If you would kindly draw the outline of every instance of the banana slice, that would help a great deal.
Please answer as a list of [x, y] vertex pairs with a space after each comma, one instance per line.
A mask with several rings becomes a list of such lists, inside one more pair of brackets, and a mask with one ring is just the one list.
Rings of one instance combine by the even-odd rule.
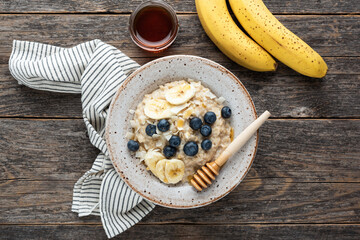
[[159, 120], [157, 119], [162, 119], [171, 117], [171, 116], [175, 114], [171, 111], [172, 106], [166, 100], [160, 99], [152, 99], [146, 103], [144, 108], [144, 112], [149, 118]]
[[165, 183], [169, 183], [168, 182], [165, 176], [165, 170], [166, 164], [168, 160], [164, 159], [159, 161], [158, 161], [156, 165], [156, 174], [155, 174], [159, 179]]
[[179, 105], [185, 103], [192, 98], [195, 94], [195, 87], [187, 83], [184, 83], [173, 87], [169, 89], [165, 92], [165, 97], [168, 102], [174, 105]]
[[184, 175], [185, 166], [183, 161], [177, 159], [173, 159], [171, 160], [167, 160], [165, 168], [165, 176], [169, 184], [170, 183], [175, 184], [182, 180], [182, 179]]
[[156, 176], [157, 176], [156, 171], [156, 166], [158, 162], [159, 161], [166, 158], [159, 152], [157, 152], [153, 150], [149, 150], [146, 154], [144, 158], [145, 158], [145, 163], [150, 171]]

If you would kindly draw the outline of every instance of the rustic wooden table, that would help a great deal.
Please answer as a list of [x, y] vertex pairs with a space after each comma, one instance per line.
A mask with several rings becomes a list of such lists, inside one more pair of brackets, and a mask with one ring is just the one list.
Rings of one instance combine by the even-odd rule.
[[81, 113], [80, 96], [36, 91], [20, 85], [12, 78], [8, 69], [8, 63], [13, 39], [36, 41], [63, 46], [70, 46], [97, 38], [117, 47], [141, 64], [162, 56], [177, 54], [190, 54], [208, 58], [222, 64], [238, 76], [252, 96], [258, 111], [270, 110], [273, 116], [260, 132], [260, 142], [255, 162], [245, 180], [230, 194], [223, 199], [209, 206], [191, 210], [176, 210], [157, 207], [139, 223], [124, 233], [118, 238], [131, 239], [181, 238], [208, 239], [359, 239], [360, 230], [360, 4], [356, 1], [329, 0], [315, 1], [265, 0], [267, 5], [286, 26], [301, 37], [323, 56], [329, 67], [328, 75], [322, 79], [311, 79], [300, 75], [281, 64], [276, 73], [255, 73], [238, 66], [225, 57], [206, 36], [197, 17], [193, 0], [168, 0], [178, 13], [181, 27], [178, 38], [170, 49], [159, 54], [153, 54], [142, 51], [132, 43], [127, 30], [128, 15], [141, 1], [109, 0], [88, 1], [84, 0], [1, 0], [0, 5], [0, 178], [0, 239], [106, 239], [99, 217], [78, 218], [76, 214], [71, 212], [72, 190], [75, 182], [91, 165], [98, 152], [90, 143], [86, 135]]

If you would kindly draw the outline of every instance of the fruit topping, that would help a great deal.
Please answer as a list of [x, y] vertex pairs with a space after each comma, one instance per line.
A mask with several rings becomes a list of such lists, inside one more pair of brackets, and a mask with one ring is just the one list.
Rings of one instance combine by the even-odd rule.
[[171, 111], [172, 105], [167, 102], [166, 100], [160, 99], [152, 99], [145, 103], [144, 110], [145, 115], [152, 119], [157, 119], [168, 118], [175, 114]]
[[156, 125], [150, 124], [146, 127], [145, 131], [148, 136], [151, 136], [156, 133]]
[[190, 122], [190, 126], [193, 130], [197, 130], [201, 128], [202, 124], [203, 124], [201, 119], [197, 117], [195, 117], [191, 119]]
[[169, 89], [165, 92], [165, 97], [168, 102], [174, 105], [179, 105], [185, 103], [192, 98], [195, 94], [195, 88], [191, 85], [187, 83], [183, 83], [183, 84], [176, 86], [173, 87]]
[[207, 139], [206, 139], [202, 141], [201, 146], [201, 147], [203, 150], [207, 150], [211, 149], [212, 145], [212, 144], [211, 140]]
[[208, 112], [204, 115], [204, 119], [205, 123], [210, 124], [210, 125], [214, 123], [216, 120], [216, 114], [213, 112]]
[[158, 128], [161, 132], [165, 132], [169, 130], [170, 128], [170, 124], [166, 119], [162, 119], [158, 122], [157, 126]]
[[144, 157], [145, 164], [146, 164], [149, 170], [151, 170], [156, 176], [156, 165], [158, 162], [159, 161], [165, 158], [161, 153], [153, 150], [149, 150]]
[[165, 171], [166, 163], [168, 160], [166, 159], [162, 159], [164, 160], [159, 160], [156, 165], [156, 173], [155, 175], [162, 181], [166, 183], [168, 183], [168, 182], [165, 176]]
[[210, 136], [212, 132], [212, 128], [208, 125], [203, 125], [200, 130], [200, 133], [205, 137], [206, 137]]
[[186, 155], [191, 156], [195, 156], [198, 152], [198, 146], [196, 142], [192, 141], [188, 142], [187, 142], [184, 146], [183, 150]]
[[230, 118], [232, 112], [230, 108], [228, 106], [224, 106], [221, 111], [221, 114], [223, 118]]
[[177, 183], [182, 180], [185, 170], [185, 166], [183, 161], [177, 159], [173, 159], [169, 160], [165, 159], [157, 162], [156, 167], [156, 173], [155, 175], [162, 181], [166, 183], [170, 183], [173, 184]]
[[180, 118], [176, 121], [176, 128], [177, 126], [178, 130], [182, 130], [183, 129], [184, 123], [185, 122], [184, 119]]
[[174, 147], [170, 146], [165, 146], [163, 150], [163, 153], [166, 158], [170, 158], [174, 156], [176, 154], [176, 150], [178, 150]]
[[175, 184], [182, 180], [185, 170], [185, 166], [183, 161], [177, 159], [173, 159], [171, 160], [167, 160], [165, 168], [165, 176], [168, 182], [174, 184]]
[[131, 151], [137, 151], [139, 148], [139, 144], [138, 142], [133, 140], [129, 140], [127, 144], [128, 149]]
[[169, 140], [169, 145], [173, 147], [178, 147], [180, 145], [181, 141], [180, 137], [173, 135]]

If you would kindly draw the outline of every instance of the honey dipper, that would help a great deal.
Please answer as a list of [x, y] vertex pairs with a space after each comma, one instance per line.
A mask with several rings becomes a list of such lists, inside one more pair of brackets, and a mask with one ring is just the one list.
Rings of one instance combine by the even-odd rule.
[[249, 125], [244, 131], [240, 133], [220, 155], [216, 160], [208, 163], [196, 172], [190, 182], [198, 191], [202, 191], [203, 188], [207, 188], [207, 185], [211, 185], [211, 179], [215, 181], [215, 175], [218, 175], [220, 169], [232, 155], [238, 151], [253, 135], [260, 127], [270, 116], [270, 112], [265, 111], [262, 115]]

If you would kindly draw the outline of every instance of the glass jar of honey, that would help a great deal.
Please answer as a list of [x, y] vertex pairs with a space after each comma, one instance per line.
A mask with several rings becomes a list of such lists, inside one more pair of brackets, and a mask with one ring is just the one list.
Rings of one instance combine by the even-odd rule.
[[129, 25], [130, 36], [136, 45], [145, 50], [153, 52], [159, 52], [167, 48], [174, 42], [178, 32], [179, 26], [177, 17], [175, 12], [171, 6], [164, 2], [159, 0], [152, 0], [150, 1], [146, 1], [139, 5], [130, 16]]

